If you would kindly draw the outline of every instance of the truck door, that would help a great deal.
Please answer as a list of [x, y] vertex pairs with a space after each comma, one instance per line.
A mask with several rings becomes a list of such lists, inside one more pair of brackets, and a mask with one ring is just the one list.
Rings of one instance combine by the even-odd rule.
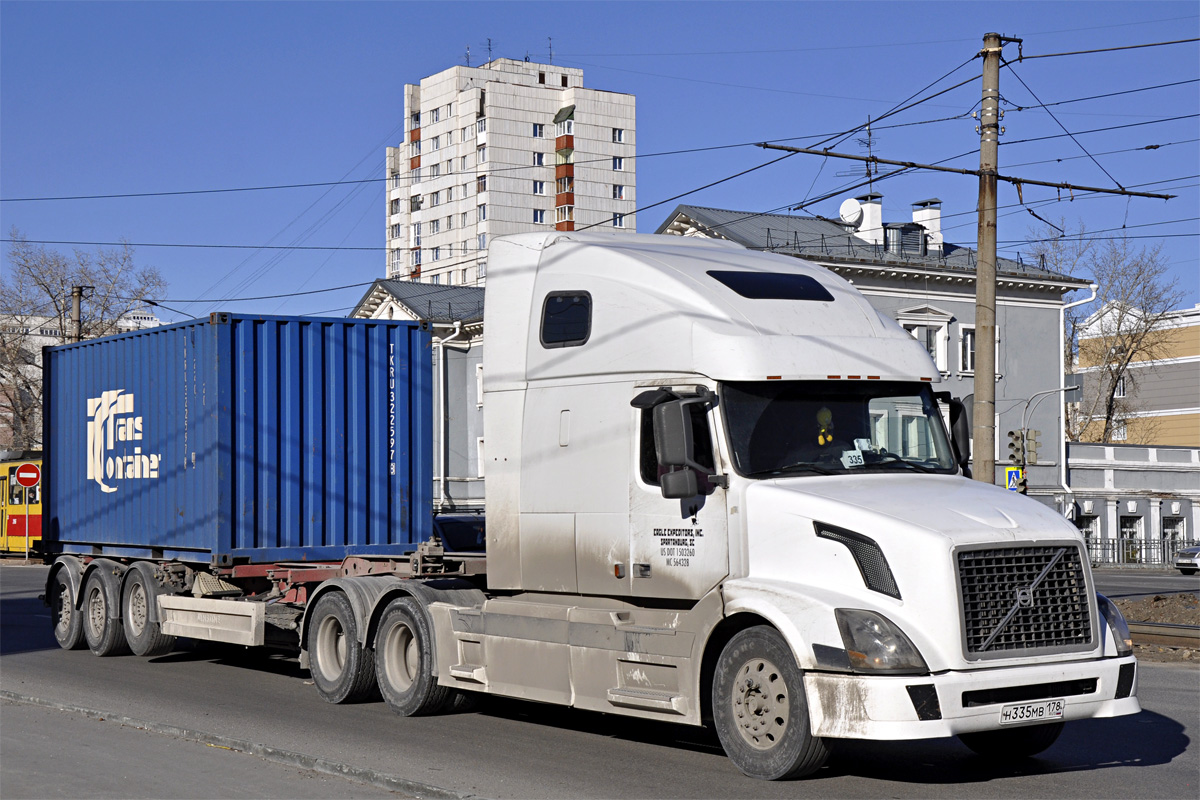
[[[708, 475], [698, 474], [699, 494], [693, 498], [667, 499], [662, 496], [659, 477], [666, 470], [658, 463], [654, 444], [652, 410], [631, 408], [638, 432], [634, 439], [636, 470], [630, 485], [630, 559], [628, 567], [634, 596], [689, 599], [699, 599], [728, 574], [728, 550], [726, 489], [713, 483]], [[712, 418], [716, 413], [714, 405], [696, 404], [687, 406], [691, 415], [692, 434], [696, 462], [710, 469], [716, 464]]]
[[8, 528], [9, 522], [7, 510], [8, 498], [8, 490], [7, 475], [0, 475], [0, 551], [6, 551], [10, 549], [9, 545], [8, 536], [9, 532]]

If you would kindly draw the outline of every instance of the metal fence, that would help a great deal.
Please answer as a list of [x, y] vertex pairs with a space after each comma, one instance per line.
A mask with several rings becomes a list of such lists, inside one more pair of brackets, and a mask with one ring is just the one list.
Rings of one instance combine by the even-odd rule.
[[1114, 565], [1170, 567], [1178, 550], [1189, 547], [1197, 546], [1198, 541], [1173, 539], [1148, 540], [1139, 538], [1100, 539], [1088, 537], [1087, 546], [1092, 565]]

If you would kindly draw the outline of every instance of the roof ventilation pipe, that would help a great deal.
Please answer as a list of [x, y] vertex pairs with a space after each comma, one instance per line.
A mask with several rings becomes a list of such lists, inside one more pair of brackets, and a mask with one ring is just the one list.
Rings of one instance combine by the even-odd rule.
[[882, 195], [878, 193], [869, 193], [855, 198], [861, 209], [862, 213], [861, 222], [854, 233], [855, 236], [873, 245], [884, 245], [884, 229], [882, 219]]
[[920, 225], [925, 229], [927, 250], [931, 254], [942, 254], [944, 241], [941, 226], [941, 201], [935, 197], [912, 204], [913, 222]]

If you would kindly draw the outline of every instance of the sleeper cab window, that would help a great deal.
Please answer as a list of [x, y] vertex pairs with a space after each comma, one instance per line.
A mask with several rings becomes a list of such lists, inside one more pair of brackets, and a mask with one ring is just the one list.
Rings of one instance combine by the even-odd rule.
[[550, 348], [577, 346], [585, 344], [590, 336], [592, 301], [589, 293], [582, 291], [564, 291], [548, 293], [543, 306], [540, 339], [543, 347]]

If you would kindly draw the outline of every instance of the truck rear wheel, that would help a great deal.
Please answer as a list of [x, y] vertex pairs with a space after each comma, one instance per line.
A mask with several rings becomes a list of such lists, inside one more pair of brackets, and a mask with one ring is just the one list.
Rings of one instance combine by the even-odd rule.
[[391, 710], [403, 716], [417, 716], [437, 713], [447, 706], [454, 696], [450, 688], [438, 685], [434, 667], [435, 662], [431, 626], [425, 611], [415, 599], [408, 597], [402, 597], [391, 601], [384, 611], [380, 621], [374, 647], [378, 682], [383, 697]]
[[999, 760], [1010, 761], [1031, 757], [1040, 753], [1049, 748], [1059, 738], [1065, 723], [1060, 721], [1053, 723], [1039, 725], [960, 734], [958, 737], [961, 742], [977, 754]]
[[65, 568], [58, 571], [51, 586], [50, 595], [51, 616], [54, 622], [54, 635], [61, 648], [68, 650], [79, 649], [86, 645], [82, 624], [82, 613], [76, 606], [76, 590], [69, 572]]
[[775, 629], [767, 626], [756, 626], [739, 632], [726, 645], [717, 662], [712, 687], [714, 725], [726, 754], [746, 776], [766, 780], [775, 780], [799, 777], [815, 772], [826, 762], [829, 752], [824, 740], [813, 736], [811, 732], [802, 674], [787, 643]]
[[119, 615], [119, 603], [114, 609], [112, 599], [120, 596], [119, 586], [115, 584], [118, 579], [102, 566], [91, 571], [84, 584], [82, 612], [83, 612], [82, 626], [88, 646], [95, 655], [102, 657], [127, 654], [129, 647]]
[[359, 702], [368, 698], [375, 688], [375, 662], [359, 643], [356, 619], [350, 602], [341, 591], [333, 591], [321, 596], [314, 609], [308, 628], [308, 649], [310, 656], [310, 670], [314, 683], [323, 699], [331, 703]]
[[151, 617], [151, 604], [156, 603], [156, 593], [146, 575], [142, 570], [135, 566], [130, 571], [124, 585], [122, 595], [122, 618], [128, 643], [134, 654], [146, 657], [161, 655], [170, 652], [175, 645], [176, 637], [162, 634], [159, 623]]

